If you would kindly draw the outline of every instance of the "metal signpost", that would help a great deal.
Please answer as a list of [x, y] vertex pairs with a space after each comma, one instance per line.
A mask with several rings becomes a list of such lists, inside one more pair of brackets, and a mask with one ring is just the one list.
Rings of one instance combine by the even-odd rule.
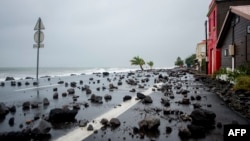
[[40, 17], [39, 18], [34, 28], [35, 32], [36, 31], [34, 35], [34, 41], [37, 43], [33, 45], [33, 48], [37, 48], [37, 69], [36, 73], [37, 85], [39, 85], [38, 78], [39, 62], [39, 48], [43, 48], [44, 47], [44, 43], [43, 45], [42, 43], [44, 39], [44, 35], [42, 31], [40, 31], [45, 29], [45, 28]]

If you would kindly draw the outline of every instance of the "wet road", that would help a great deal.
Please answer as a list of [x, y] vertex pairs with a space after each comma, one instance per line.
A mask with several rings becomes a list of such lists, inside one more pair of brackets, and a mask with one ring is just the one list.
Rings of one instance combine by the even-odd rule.
[[[159, 76], [153, 74], [150, 72], [146, 72], [142, 73], [135, 73], [135, 75], [129, 76], [127, 78], [127, 73], [110, 74], [108, 77], [103, 77], [95, 74], [91, 75], [75, 76], [57, 78], [53, 78], [49, 81], [46, 79], [40, 79], [40, 86], [46, 86], [39, 89], [32, 89], [32, 85], [24, 86], [26, 85], [11, 87], [10, 82], [6, 82], [5, 86], [0, 88], [0, 102], [4, 102], [7, 106], [16, 105], [18, 111], [14, 114], [8, 114], [4, 119], [0, 121], [0, 131], [16, 131], [21, 130], [18, 125], [23, 124], [25, 127], [25, 121], [32, 119], [38, 114], [40, 117], [48, 115], [51, 108], [59, 108], [64, 105], [68, 105], [72, 108], [72, 103], [81, 103], [88, 102], [90, 107], [86, 108], [82, 105], [76, 117], [77, 120], [85, 119], [91, 122], [99, 116], [104, 114], [109, 111], [123, 109], [126, 104], [123, 104], [123, 98], [126, 94], [136, 98], [136, 93], [128, 92], [133, 88], [135, 88], [137, 92], [148, 92], [154, 102], [150, 104], [144, 104], [140, 101], [138, 101], [126, 111], [117, 117], [121, 122], [121, 126], [115, 129], [111, 129], [109, 128], [96, 130], [94, 125], [95, 134], [94, 131], [86, 131], [85, 127], [79, 133], [89, 132], [90, 136], [86, 136], [84, 140], [88, 141], [99, 140], [157, 140], [161, 141], [166, 140], [183, 140], [178, 136], [178, 132], [181, 127], [185, 127], [191, 121], [182, 121], [179, 116], [174, 113], [169, 115], [164, 115], [162, 110], [167, 108], [173, 111], [181, 111], [186, 114], [189, 115], [194, 109], [192, 104], [199, 103], [205, 109], [212, 111], [216, 113], [216, 123], [229, 124], [236, 120], [240, 124], [249, 124], [248, 121], [243, 118], [226, 106], [217, 95], [208, 91], [208, 88], [199, 82], [195, 81], [192, 74], [187, 74], [181, 77], [168, 77], [171, 79], [165, 83], [174, 85], [182, 84], [181, 89], [189, 90], [188, 97], [200, 95], [202, 100], [194, 100], [188, 105], [179, 104], [178, 101], [181, 101], [184, 96], [181, 94], [177, 94], [178, 89], [172, 88], [172, 92], [175, 98], [170, 100], [170, 107], [165, 107], [161, 102], [161, 98], [166, 96], [160, 91], [152, 91], [153, 84], [155, 86], [154, 80]], [[83, 91], [76, 87], [75, 89], [76, 93], [79, 97], [76, 102], [73, 101], [72, 96], [62, 97], [61, 94], [69, 89], [64, 84], [56, 85], [56, 83], [62, 80], [69, 83], [74, 81], [77, 82], [77, 86], [81, 87], [85, 85], [89, 85], [93, 93], [97, 95], [104, 96], [106, 93], [112, 95], [112, 100], [108, 101], [103, 100], [103, 104], [97, 104], [89, 102], [90, 95], [88, 95]], [[138, 122], [146, 116], [151, 116], [160, 118], [161, 123], [157, 131], [150, 133], [148, 133], [143, 136], [133, 133], [133, 128], [138, 126]], [[54, 127], [50, 132], [52, 135], [52, 140], [58, 139], [62, 135], [67, 135], [71, 132], [80, 128], [76, 126], [76, 122], [59, 127]], [[223, 140], [223, 128], [216, 128], [208, 132], [205, 138], [199, 139], [197, 140], [211, 141], [212, 140], [217, 141]], [[26, 101], [36, 102], [40, 103], [38, 109], [31, 109], [27, 111], [22, 111], [22, 103]], [[126, 80], [130, 78], [137, 79], [144, 88], [140, 88], [126, 84]], [[109, 91], [108, 89], [102, 90], [96, 89], [104, 87], [108, 88], [110, 83], [117, 85], [119, 80], [123, 83], [117, 90]], [[46, 97], [50, 100], [50, 104], [47, 108], [42, 105], [42, 100]], [[58, 88], [59, 99], [53, 99], [53, 88]], [[11, 127], [7, 124], [10, 117], [15, 117], [15, 125]], [[172, 128], [172, 133], [166, 133], [166, 127], [168, 126]], [[21, 80], [22, 84], [28, 81], [32, 84], [33, 80]], [[149, 77], [149, 81], [142, 83], [141, 80]], [[165, 72], [159, 72], [163, 75], [169, 75]], [[84, 81], [82, 85], [78, 82], [81, 80]], [[89, 79], [93, 77], [93, 81]], [[196, 140], [198, 139], [188, 139], [191, 140]], [[99, 84], [97, 80], [101, 82]], [[108, 116], [112, 116], [112, 113]]]

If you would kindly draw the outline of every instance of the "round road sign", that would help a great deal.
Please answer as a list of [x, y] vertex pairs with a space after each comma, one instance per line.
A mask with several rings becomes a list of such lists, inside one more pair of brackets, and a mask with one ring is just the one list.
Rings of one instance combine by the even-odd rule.
[[[39, 40], [39, 31], [36, 31], [34, 35], [34, 40], [36, 43], [40, 43], [44, 41], [44, 35], [42, 31], [40, 31], [40, 40]], [[40, 41], [40, 42], [39, 42]]]

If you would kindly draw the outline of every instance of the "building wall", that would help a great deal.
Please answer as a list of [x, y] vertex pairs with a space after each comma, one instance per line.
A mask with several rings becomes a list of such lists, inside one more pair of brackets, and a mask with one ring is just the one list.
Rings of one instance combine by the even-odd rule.
[[217, 17], [216, 18], [217, 14], [217, 7], [216, 3], [213, 2], [215, 1], [213, 1], [210, 6], [210, 12], [208, 14], [208, 74], [212, 74], [216, 62], [215, 61], [215, 56], [214, 54], [216, 50], [217, 49], [213, 47], [216, 45], [217, 37], [217, 32], [216, 28], [217, 24], [217, 19], [216, 21]]
[[201, 65], [202, 59], [205, 59], [206, 55], [206, 46], [205, 41], [201, 41], [203, 42], [198, 43], [196, 49], [196, 59], [198, 60], [200, 65]]
[[[230, 44], [235, 44], [235, 68], [236, 68], [242, 65], [245, 65], [245, 63], [250, 61], [250, 34], [247, 34], [246, 30], [248, 25], [250, 25], [250, 21], [242, 17], [240, 17], [240, 19], [239, 23], [236, 24], [234, 28], [234, 41], [232, 40], [233, 38], [233, 30], [232, 25], [230, 25], [227, 31], [223, 44], [222, 43], [221, 54], [222, 58], [221, 59], [221, 67], [226, 68], [232, 68], [232, 56], [229, 55], [225, 56], [225, 50], [227, 50]], [[229, 22], [231, 23], [233, 19]]]
[[219, 34], [228, 11], [230, 6], [243, 5], [250, 5], [250, 0], [236, 0], [224, 1], [220, 1], [212, 0], [212, 1], [209, 7], [208, 18], [208, 41], [209, 39], [208, 46], [208, 73], [211, 74], [216, 71], [220, 69], [221, 65], [221, 54], [223, 53], [220, 49], [216, 48], [217, 40]]
[[217, 13], [217, 36], [218, 36], [222, 26], [225, 19], [225, 17], [228, 11], [230, 6], [245, 5], [250, 5], [250, 0], [230, 0], [232, 1], [217, 2], [218, 7], [219, 11]]
[[[226, 31], [228, 31], [226, 34], [224, 42], [222, 45], [221, 50], [221, 67], [224, 68], [232, 68], [232, 55], [231, 57], [228, 53], [228, 48], [231, 43], [232, 45], [232, 29], [230, 24], [230, 28]], [[224, 53], [226, 52], [227, 54]]]
[[247, 60], [249, 54], [250, 46], [250, 35], [247, 34], [247, 30], [246, 30], [248, 25], [250, 25], [250, 21], [242, 17], [240, 17], [240, 21], [235, 27], [235, 42], [236, 48], [235, 50], [236, 54], [235, 59], [236, 59], [235, 63], [236, 67], [240, 67], [238, 66], [243, 65], [250, 59]]

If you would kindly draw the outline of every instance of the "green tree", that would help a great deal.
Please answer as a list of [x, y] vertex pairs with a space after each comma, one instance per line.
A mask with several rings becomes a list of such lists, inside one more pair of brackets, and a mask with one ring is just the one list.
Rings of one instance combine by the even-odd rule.
[[152, 69], [154, 64], [153, 61], [150, 61], [146, 63], [150, 66], [150, 69]]
[[180, 57], [177, 57], [177, 59], [175, 63], [176, 66], [183, 66], [184, 63], [183, 60], [182, 61]]
[[194, 65], [195, 65], [196, 54], [193, 54], [191, 55], [185, 59], [185, 64], [189, 67], [190, 67]]
[[130, 59], [131, 65], [139, 65], [142, 71], [143, 70], [144, 70], [142, 66], [145, 64], [145, 61], [141, 58], [139, 56], [135, 56], [131, 61]]

